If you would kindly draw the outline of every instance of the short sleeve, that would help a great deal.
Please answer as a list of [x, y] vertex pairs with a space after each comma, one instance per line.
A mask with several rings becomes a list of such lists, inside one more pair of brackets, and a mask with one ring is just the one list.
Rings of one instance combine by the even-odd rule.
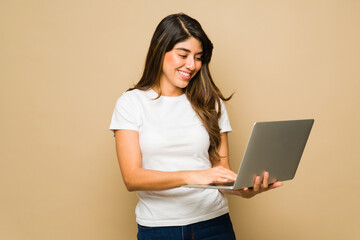
[[230, 123], [230, 122], [225, 105], [223, 101], [221, 100], [220, 99], [221, 105], [221, 112], [222, 110], [221, 116], [219, 120], [219, 124], [220, 130], [221, 133], [226, 132], [231, 132], [232, 130]]
[[122, 129], [139, 131], [140, 120], [138, 112], [138, 107], [136, 103], [135, 99], [132, 99], [130, 94], [127, 93], [129, 92], [126, 92], [117, 100], [115, 108], [113, 112], [111, 123], [109, 129], [112, 130], [117, 130]]

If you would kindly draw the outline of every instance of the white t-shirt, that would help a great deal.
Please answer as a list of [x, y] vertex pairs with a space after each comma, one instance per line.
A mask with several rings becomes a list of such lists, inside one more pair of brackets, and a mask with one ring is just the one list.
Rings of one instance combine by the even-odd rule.
[[[162, 96], [154, 101], [158, 95], [154, 90], [143, 91], [135, 89], [124, 93], [118, 100], [114, 110], [110, 127], [111, 130], [122, 129], [139, 131], [139, 140], [142, 156], [142, 168], [170, 172], [184, 170], [201, 170], [211, 168], [208, 154], [209, 142], [209, 135], [193, 109], [185, 94], [177, 97], [170, 97]], [[170, 190], [154, 191], [137, 191], [139, 201], [135, 210], [137, 223], [144, 226], [180, 226], [211, 219], [222, 215], [228, 212], [227, 198], [217, 190], [211, 189], [202, 189], [178, 187]], [[228, 132], [232, 130], [229, 121], [225, 106], [221, 101], [222, 116], [219, 121], [221, 132]]]

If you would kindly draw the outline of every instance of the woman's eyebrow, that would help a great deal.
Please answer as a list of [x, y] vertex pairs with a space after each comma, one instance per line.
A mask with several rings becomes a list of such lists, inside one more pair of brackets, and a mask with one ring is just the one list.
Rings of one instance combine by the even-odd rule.
[[[183, 48], [175, 48], [175, 50], [180, 50], [190, 53], [191, 51], [189, 49]], [[203, 52], [199, 52], [194, 55], [199, 55], [203, 54]]]

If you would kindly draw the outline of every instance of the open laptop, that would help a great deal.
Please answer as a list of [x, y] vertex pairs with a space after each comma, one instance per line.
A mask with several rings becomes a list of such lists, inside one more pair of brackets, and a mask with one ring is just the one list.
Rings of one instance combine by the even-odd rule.
[[234, 183], [197, 185], [186, 185], [183, 187], [209, 188], [220, 189], [241, 189], [245, 187], [252, 187], [256, 176], [262, 176], [265, 171], [269, 171], [269, 184], [279, 181], [292, 180], [294, 177], [315, 119], [306, 119], [304, 120], [276, 121], [270, 122], [256, 122], [253, 127], [236, 179]]

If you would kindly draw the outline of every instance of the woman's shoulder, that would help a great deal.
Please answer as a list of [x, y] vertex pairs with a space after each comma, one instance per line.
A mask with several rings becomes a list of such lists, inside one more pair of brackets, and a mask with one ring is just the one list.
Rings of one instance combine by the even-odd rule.
[[122, 93], [122, 94], [118, 99], [118, 104], [128, 104], [135, 105], [149, 98], [151, 94], [152, 93], [148, 90], [131, 89]]
[[147, 90], [133, 89], [129, 89], [131, 90], [128, 90], [122, 94], [122, 96], [130, 98], [133, 97], [147, 96], [152, 94], [152, 90], [151, 89]]
[[118, 98], [121, 99], [129, 99], [136, 98], [136, 96], [141, 95], [143, 91], [136, 89], [132, 89], [128, 90], [122, 93], [120, 97]]

